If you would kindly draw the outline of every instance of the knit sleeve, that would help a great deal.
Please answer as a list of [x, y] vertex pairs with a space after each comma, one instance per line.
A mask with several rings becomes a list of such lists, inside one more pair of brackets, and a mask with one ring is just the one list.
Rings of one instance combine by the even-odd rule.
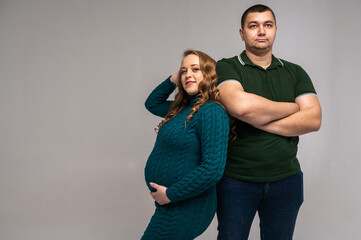
[[151, 93], [148, 97], [145, 102], [145, 106], [147, 110], [153, 114], [163, 118], [166, 116], [173, 101], [171, 101], [167, 100], [169, 96], [174, 90], [176, 86], [173, 82], [170, 81], [170, 77], [168, 77], [168, 78], [156, 87]]
[[201, 112], [198, 121], [198, 128], [201, 144], [201, 160], [200, 165], [187, 175], [167, 188], [166, 193], [168, 198], [173, 202], [184, 200], [200, 194], [215, 185], [219, 181], [223, 174], [226, 161], [229, 130], [229, 119], [224, 109], [220, 105], [213, 103], [211, 106]]

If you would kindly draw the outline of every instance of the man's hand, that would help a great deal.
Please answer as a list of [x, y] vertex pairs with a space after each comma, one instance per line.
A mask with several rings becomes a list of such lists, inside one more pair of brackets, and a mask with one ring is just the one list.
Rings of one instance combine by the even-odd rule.
[[155, 183], [149, 182], [150, 186], [157, 190], [155, 191], [157, 192], [152, 192], [150, 193], [153, 198], [159, 205], [163, 205], [167, 204], [171, 202], [168, 198], [166, 194], [166, 192], [167, 188], [163, 186], [159, 185]]

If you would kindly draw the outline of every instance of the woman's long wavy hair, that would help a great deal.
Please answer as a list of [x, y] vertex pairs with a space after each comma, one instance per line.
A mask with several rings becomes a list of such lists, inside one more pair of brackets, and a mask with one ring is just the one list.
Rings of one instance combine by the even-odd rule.
[[[197, 100], [190, 112], [185, 121], [185, 126], [197, 112], [202, 105], [209, 101], [215, 102], [223, 106], [220, 102], [219, 91], [216, 86], [218, 79], [216, 72], [216, 61], [212, 58], [206, 54], [200, 51], [196, 50], [186, 50], [183, 55], [183, 59], [189, 55], [193, 54], [199, 57], [200, 70], [203, 75], [203, 80], [199, 83], [198, 88], [199, 92], [197, 95]], [[165, 119], [161, 121], [155, 131], [157, 131], [167, 122], [176, 116], [180, 112], [189, 105], [189, 96], [182, 86], [181, 79], [181, 74], [178, 74], [177, 85], [178, 91], [173, 102]], [[235, 134], [234, 127], [232, 127], [231, 135], [233, 140]]]

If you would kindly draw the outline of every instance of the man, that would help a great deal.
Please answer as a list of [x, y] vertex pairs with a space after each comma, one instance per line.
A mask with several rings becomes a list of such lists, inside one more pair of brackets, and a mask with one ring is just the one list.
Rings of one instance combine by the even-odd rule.
[[224, 176], [217, 186], [218, 198], [218, 240], [232, 239], [243, 240], [248, 239], [250, 228], [257, 211], [260, 221], [261, 240], [288, 240], [292, 239], [298, 211], [303, 201], [303, 178], [299, 163], [296, 155], [299, 135], [319, 130], [321, 123], [321, 108], [312, 83], [306, 72], [298, 65], [277, 58], [271, 53], [277, 29], [275, 16], [271, 9], [263, 5], [255, 5], [246, 10], [242, 17], [240, 35], [245, 44], [245, 51], [235, 57], [218, 61], [217, 68], [221, 101], [231, 116], [235, 117], [237, 139], [229, 143], [227, 163]]

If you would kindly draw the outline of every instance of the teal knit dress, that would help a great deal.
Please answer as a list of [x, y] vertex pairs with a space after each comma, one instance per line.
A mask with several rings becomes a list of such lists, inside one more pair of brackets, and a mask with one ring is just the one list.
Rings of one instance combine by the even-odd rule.
[[[197, 99], [190, 95], [190, 105], [184, 109], [175, 117], [163, 125], [159, 130], [155, 144], [146, 164], [145, 171], [145, 179], [150, 191], [155, 191], [148, 183], [153, 182], [167, 187], [166, 193], [171, 203], [162, 206], [156, 203], [156, 210], [141, 240], [188, 240], [196, 238], [206, 230], [215, 215], [217, 202], [215, 185], [222, 177], [226, 161], [229, 127], [229, 119], [224, 109], [217, 103], [209, 102], [200, 107], [198, 111], [185, 126], [186, 118]], [[152, 113], [161, 117], [165, 117], [172, 102], [167, 100], [169, 96], [175, 89], [175, 84], [168, 78], [153, 91], [145, 102], [146, 108]]]

